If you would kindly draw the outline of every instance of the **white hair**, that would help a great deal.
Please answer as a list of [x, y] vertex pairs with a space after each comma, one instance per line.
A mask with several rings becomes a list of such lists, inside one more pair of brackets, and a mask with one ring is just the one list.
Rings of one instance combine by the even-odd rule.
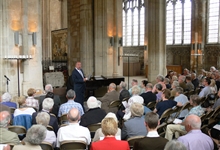
[[2, 102], [9, 102], [11, 99], [11, 95], [7, 92], [5, 93], [1, 96]]
[[164, 149], [165, 150], [187, 150], [187, 148], [185, 147], [186, 146], [181, 143], [181, 142], [174, 140], [170, 141], [166, 144], [166, 145]]
[[42, 107], [43, 109], [48, 111], [51, 110], [54, 104], [54, 102], [52, 98], [46, 98], [43, 100]]
[[47, 126], [49, 123], [50, 119], [50, 115], [46, 112], [41, 112], [37, 114], [36, 119], [37, 124], [40, 124], [46, 127], [47, 127]]
[[99, 106], [98, 102], [96, 98], [97, 97], [91, 96], [90, 96], [87, 101], [87, 105], [89, 109], [95, 108]]
[[51, 92], [53, 92], [53, 88], [51, 84], [47, 84], [46, 86], [45, 84], [45, 91], [46, 93]]
[[115, 114], [111, 112], [110, 112], [104, 117], [107, 118], [113, 118], [117, 123], [118, 121], [118, 120]]

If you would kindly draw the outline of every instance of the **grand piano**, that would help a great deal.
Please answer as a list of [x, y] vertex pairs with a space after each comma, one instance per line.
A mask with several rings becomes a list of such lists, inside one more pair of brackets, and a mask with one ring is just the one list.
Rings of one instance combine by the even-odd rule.
[[114, 84], [119, 85], [121, 81], [124, 81], [124, 77], [112, 76], [105, 76], [107, 77], [100, 75], [102, 76], [96, 76], [92, 77], [88, 80], [86, 82], [86, 97], [88, 98], [90, 96], [94, 96], [94, 91], [100, 88], [105, 86], [109, 86], [110, 83], [116, 83]]

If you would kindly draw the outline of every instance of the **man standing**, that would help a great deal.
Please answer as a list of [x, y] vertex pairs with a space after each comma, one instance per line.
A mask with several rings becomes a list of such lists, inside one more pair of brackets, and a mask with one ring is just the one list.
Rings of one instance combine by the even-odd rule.
[[87, 78], [85, 78], [83, 71], [81, 68], [81, 62], [76, 62], [75, 68], [72, 73], [72, 79], [74, 86], [74, 91], [76, 92], [76, 96], [75, 101], [81, 104], [84, 109], [83, 103], [84, 105], [84, 101], [85, 85], [85, 80], [86, 82]]
[[200, 128], [201, 126], [201, 118], [196, 115], [188, 115], [186, 119], [184, 124], [185, 126], [185, 128], [188, 133], [185, 135], [178, 138], [178, 141], [184, 144], [187, 148], [187, 150], [197, 150], [195, 149], [202, 150], [212, 150], [214, 149], [214, 145], [212, 139], [207, 135], [201, 132]]

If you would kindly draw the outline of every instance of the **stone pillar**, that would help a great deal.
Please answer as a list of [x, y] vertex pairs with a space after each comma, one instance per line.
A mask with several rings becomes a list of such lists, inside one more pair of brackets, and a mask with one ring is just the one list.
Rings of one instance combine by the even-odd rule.
[[62, 28], [67, 28], [68, 27], [68, 23], [67, 18], [68, 18], [67, 9], [67, 0], [62, 0], [61, 3], [61, 24]]
[[155, 81], [157, 74], [166, 75], [166, 1], [162, 0], [145, 0], [146, 14], [146, 25], [148, 41], [147, 40], [148, 46], [148, 80], [150, 81]]

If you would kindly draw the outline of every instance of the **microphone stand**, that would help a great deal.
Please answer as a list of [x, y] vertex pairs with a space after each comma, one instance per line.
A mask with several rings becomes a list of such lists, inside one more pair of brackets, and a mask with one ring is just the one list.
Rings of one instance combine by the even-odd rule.
[[8, 93], [9, 91], [8, 87], [9, 83], [9, 79], [6, 78], [7, 90]]

